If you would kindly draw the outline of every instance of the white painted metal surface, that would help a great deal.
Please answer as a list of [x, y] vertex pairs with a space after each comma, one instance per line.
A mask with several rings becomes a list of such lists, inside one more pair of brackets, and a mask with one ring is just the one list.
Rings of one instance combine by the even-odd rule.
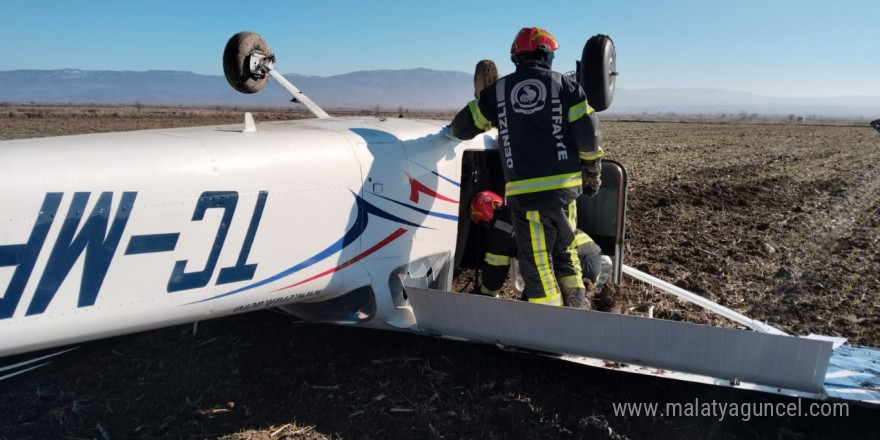
[[880, 405], [880, 349], [843, 345], [835, 348], [831, 340], [728, 329], [695, 324], [538, 305], [517, 301], [409, 287], [407, 291], [421, 330], [435, 335], [458, 340], [496, 344], [507, 350], [551, 357], [590, 366], [678, 380], [820, 400], [829, 399]]
[[460, 170], [455, 157], [465, 149], [492, 146], [483, 139], [458, 144], [442, 135], [442, 121], [355, 119], [327, 119], [258, 124], [256, 131], [243, 131], [240, 125], [84, 135], [0, 142], [0, 175], [4, 175], [0, 219], [0, 356], [295, 302], [329, 299], [362, 286], [372, 286], [379, 307], [368, 325], [379, 327], [412, 325], [411, 313], [389, 298], [389, 273], [423, 256], [454, 251]]
[[832, 349], [832, 342], [688, 323], [567, 308], [537, 305], [525, 302], [410, 287], [407, 292], [420, 329], [436, 334], [453, 336], [469, 340], [575, 356], [581, 356], [707, 376], [733, 383], [742, 382], [815, 393], [821, 392]]

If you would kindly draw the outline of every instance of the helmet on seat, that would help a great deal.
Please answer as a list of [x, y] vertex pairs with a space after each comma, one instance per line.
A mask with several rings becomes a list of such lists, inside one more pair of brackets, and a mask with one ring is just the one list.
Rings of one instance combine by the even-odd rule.
[[471, 220], [478, 224], [482, 222], [490, 222], [494, 216], [494, 210], [503, 205], [503, 202], [502, 198], [492, 191], [482, 191], [475, 195], [470, 204], [470, 212]]
[[552, 59], [552, 54], [559, 46], [555, 38], [547, 31], [541, 28], [531, 27], [527, 27], [521, 29], [516, 36], [511, 47], [511, 60], [516, 64], [525, 59], [543, 60]]

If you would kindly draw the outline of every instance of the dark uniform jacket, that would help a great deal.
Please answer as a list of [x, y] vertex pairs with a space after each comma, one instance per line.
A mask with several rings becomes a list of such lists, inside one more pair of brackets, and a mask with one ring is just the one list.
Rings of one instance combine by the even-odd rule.
[[576, 199], [582, 192], [582, 167], [591, 165], [603, 156], [597, 119], [580, 85], [556, 72], [533, 64], [520, 64], [515, 71], [483, 89], [479, 98], [471, 102], [456, 115], [450, 127], [452, 135], [459, 139], [470, 139], [494, 126], [498, 128], [498, 142], [501, 152], [506, 183], [505, 194], [508, 203], [517, 209], [526, 210], [564, 206]]

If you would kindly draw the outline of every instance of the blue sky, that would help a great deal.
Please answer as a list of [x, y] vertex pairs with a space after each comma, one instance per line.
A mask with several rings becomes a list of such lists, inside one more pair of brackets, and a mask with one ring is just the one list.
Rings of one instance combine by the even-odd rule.
[[631, 89], [700, 87], [743, 91], [772, 96], [801, 96], [880, 95], [880, 0], [821, 1], [803, 0], [717, 2], [709, 0], [628, 1], [449, 1], [445, 2], [407, 1], [214, 1], [28, 0], [3, 3], [0, 24], [0, 70], [77, 68], [87, 70], [178, 70], [222, 76], [221, 55], [227, 39], [238, 31], [247, 30], [262, 34], [278, 57], [277, 68], [283, 73], [329, 76], [361, 70], [423, 68], [471, 72], [476, 62], [486, 57], [495, 60], [502, 74], [512, 71], [508, 50], [516, 31], [527, 25], [548, 29], [560, 43], [553, 68], [562, 72], [572, 70], [586, 40], [599, 32], [613, 37], [618, 52], [618, 87]]

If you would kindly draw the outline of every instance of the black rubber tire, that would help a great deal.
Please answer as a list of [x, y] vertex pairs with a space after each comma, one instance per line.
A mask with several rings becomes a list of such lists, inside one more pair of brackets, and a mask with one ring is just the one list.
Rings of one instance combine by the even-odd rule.
[[608, 35], [599, 34], [590, 38], [583, 48], [580, 66], [579, 81], [584, 89], [590, 106], [597, 112], [605, 110], [611, 106], [615, 89], [617, 72], [616, 71], [616, 52], [613, 42]]
[[479, 98], [480, 92], [487, 86], [497, 81], [498, 79], [498, 73], [496, 65], [492, 60], [485, 59], [478, 62], [475, 68], [474, 79], [474, 92], [475, 98]]
[[271, 52], [267, 43], [260, 35], [252, 32], [241, 32], [236, 34], [227, 42], [223, 55], [223, 67], [225, 76], [229, 84], [237, 91], [248, 94], [255, 93], [261, 90], [268, 81], [268, 75], [261, 78], [255, 78], [250, 72], [250, 56], [255, 53], [259, 53], [269, 56]]

